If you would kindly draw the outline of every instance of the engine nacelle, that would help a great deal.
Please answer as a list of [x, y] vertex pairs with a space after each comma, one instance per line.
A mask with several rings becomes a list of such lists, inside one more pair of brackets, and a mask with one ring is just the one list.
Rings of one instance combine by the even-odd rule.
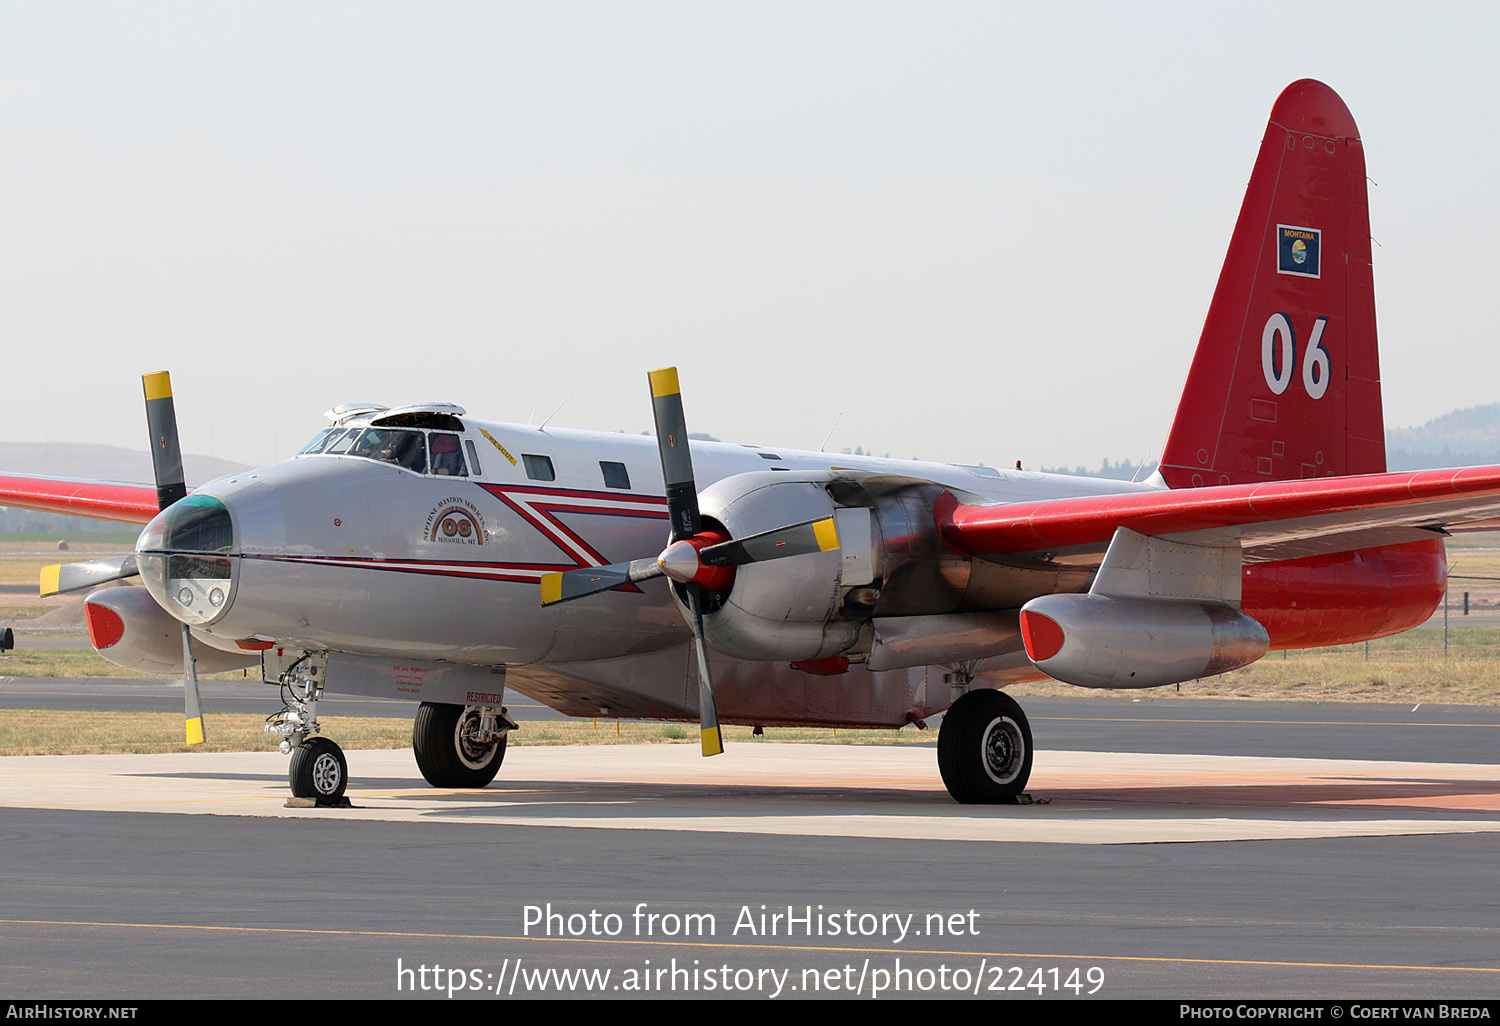
[[1165, 685], [1226, 672], [1256, 661], [1269, 650], [1269, 635], [1262, 625], [1233, 606], [1223, 603], [1060, 593], [1036, 598], [1023, 605], [1019, 620], [1027, 654], [1040, 670], [1059, 680], [1085, 688], [1141, 688]]
[[[768, 472], [736, 475], [717, 482], [699, 497], [703, 516], [722, 525], [732, 537], [740, 538], [796, 523], [834, 516], [841, 540], [839, 549], [741, 566], [721, 604], [705, 617], [705, 637], [715, 649], [744, 659], [775, 661], [814, 660], [836, 655], [854, 643], [860, 626], [856, 622], [836, 620], [848, 562], [855, 578], [867, 572], [870, 545], [868, 510], [838, 511], [823, 485], [807, 476]], [[864, 520], [863, 538], [855, 520]]]
[[[162, 608], [143, 586], [100, 588], [85, 598], [85, 614], [91, 642], [96, 651], [107, 660], [128, 670], [145, 673], [181, 675], [184, 671], [181, 623]], [[194, 659], [198, 673], [207, 674], [260, 665], [259, 652], [229, 652], [216, 647], [224, 644], [223, 639], [208, 639], [194, 632]]]
[[710, 594], [704, 628], [710, 645], [726, 654], [757, 661], [814, 661], [839, 655], [876, 660], [883, 669], [923, 664], [947, 650], [961, 634], [966, 659], [996, 647], [992, 625], [984, 624], [982, 641], [968, 620], [929, 625], [918, 620], [962, 611], [970, 576], [970, 559], [946, 546], [937, 529], [934, 507], [949, 491], [933, 483], [890, 475], [852, 475], [769, 471], [732, 476], [716, 482], [699, 496], [704, 519], [722, 526], [731, 537], [742, 538], [798, 523], [833, 517], [839, 537], [839, 549], [741, 565], [728, 592]]

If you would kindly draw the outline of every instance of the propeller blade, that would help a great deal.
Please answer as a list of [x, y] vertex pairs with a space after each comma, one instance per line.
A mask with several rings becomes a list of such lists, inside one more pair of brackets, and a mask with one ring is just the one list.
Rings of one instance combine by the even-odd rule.
[[609, 590], [628, 583], [639, 583], [662, 575], [657, 558], [653, 557], [597, 567], [585, 567], [547, 574], [541, 578], [541, 605], [546, 606], [579, 598]]
[[708, 653], [703, 624], [703, 607], [700, 587], [693, 582], [684, 586], [690, 611], [689, 624], [693, 631], [699, 674], [700, 737], [702, 756], [707, 757], [721, 754], [724, 748], [708, 661]]
[[186, 495], [185, 481], [169, 373], [164, 371], [143, 375], [148, 427], [150, 434], [154, 476], [157, 489], [159, 509], [165, 509]]
[[833, 517], [826, 517], [821, 519], [776, 529], [738, 539], [733, 539], [703, 548], [697, 555], [704, 566], [733, 567], [791, 556], [839, 549], [840, 543]]
[[183, 647], [185, 671], [184, 680], [185, 702], [185, 732], [186, 744], [190, 746], [204, 743], [205, 739], [198, 684], [191, 644], [191, 634], [188, 626], [185, 622], [182, 626]]
[[700, 513], [686, 426], [676, 367], [668, 367], [649, 372], [657, 440], [663, 471], [673, 541], [691, 538], [701, 531]]
[[87, 590], [101, 584], [138, 575], [136, 554], [132, 553], [122, 557], [78, 562], [43, 567], [41, 572], [40, 593], [41, 597]]

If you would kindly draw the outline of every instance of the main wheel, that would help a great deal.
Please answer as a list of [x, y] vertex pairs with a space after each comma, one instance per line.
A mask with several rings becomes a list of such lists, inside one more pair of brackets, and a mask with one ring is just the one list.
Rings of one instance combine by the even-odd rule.
[[506, 740], [503, 736], [498, 741], [482, 742], [477, 737], [480, 721], [479, 708], [423, 702], [414, 720], [413, 743], [417, 764], [424, 778], [436, 788], [481, 788], [487, 786], [498, 773], [505, 754]]
[[330, 801], [340, 798], [345, 793], [348, 777], [346, 761], [341, 749], [335, 742], [323, 737], [313, 737], [305, 740], [292, 749], [289, 768], [289, 780], [293, 796]]
[[1032, 737], [1028, 722], [1018, 703], [1007, 694], [993, 689], [980, 689], [967, 692], [950, 707], [941, 726], [938, 742], [938, 759], [941, 776], [951, 796], [961, 804], [989, 804], [1010, 802], [1025, 791], [1032, 765]]

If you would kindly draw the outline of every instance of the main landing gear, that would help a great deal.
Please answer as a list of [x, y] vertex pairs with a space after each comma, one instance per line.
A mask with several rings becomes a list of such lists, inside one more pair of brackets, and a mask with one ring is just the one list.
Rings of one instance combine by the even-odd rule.
[[417, 764], [425, 779], [435, 787], [461, 789], [485, 787], [494, 779], [504, 759], [508, 733], [519, 726], [509, 718], [504, 707], [484, 706], [463, 706], [423, 702], [418, 710], [413, 727], [413, 745]]
[[1029, 724], [1019, 704], [1007, 694], [992, 688], [965, 691], [949, 708], [941, 725], [938, 742], [938, 759], [941, 776], [951, 796], [960, 803], [972, 804], [1012, 803], [1025, 792], [1032, 766], [1032, 738]]

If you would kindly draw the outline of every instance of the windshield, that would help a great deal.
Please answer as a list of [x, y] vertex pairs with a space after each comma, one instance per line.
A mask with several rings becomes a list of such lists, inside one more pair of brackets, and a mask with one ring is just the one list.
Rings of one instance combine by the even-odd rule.
[[[348, 455], [391, 463], [422, 474], [468, 477], [471, 472], [463, 452], [463, 440], [460, 435], [441, 431], [425, 432], [413, 429], [388, 428], [335, 427], [323, 430], [296, 455]], [[471, 441], [469, 451], [475, 475], [480, 473]]]
[[426, 473], [426, 448], [423, 435], [421, 431], [377, 428], [367, 428], [347, 450], [348, 455], [362, 457], [395, 464], [419, 473]]

